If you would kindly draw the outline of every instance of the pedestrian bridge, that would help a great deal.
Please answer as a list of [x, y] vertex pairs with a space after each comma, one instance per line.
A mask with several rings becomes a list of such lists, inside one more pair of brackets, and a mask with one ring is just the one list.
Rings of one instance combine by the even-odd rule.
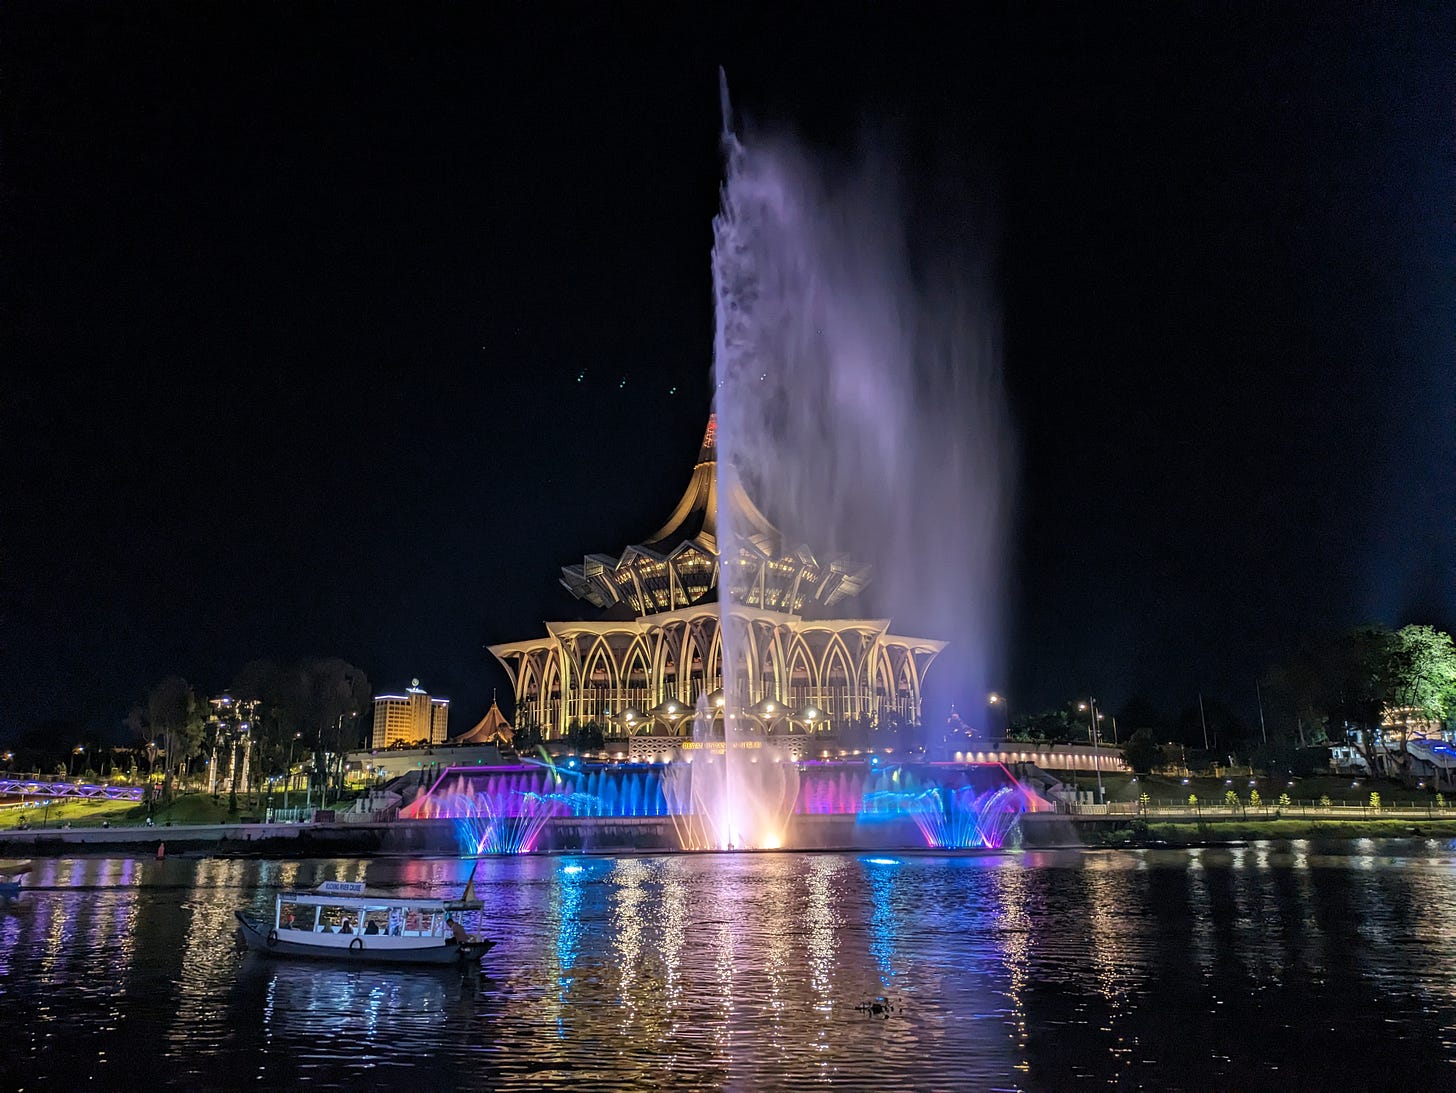
[[144, 793], [144, 786], [119, 786], [100, 784], [80, 784], [73, 782], [51, 782], [31, 780], [0, 779], [0, 796], [19, 796], [23, 799], [45, 798], [56, 799], [123, 800], [142, 801]]

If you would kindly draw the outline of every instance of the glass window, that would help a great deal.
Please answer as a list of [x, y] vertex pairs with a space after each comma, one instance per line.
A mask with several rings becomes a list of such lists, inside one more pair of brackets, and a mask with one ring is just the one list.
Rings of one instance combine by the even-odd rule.
[[278, 928], [310, 931], [314, 929], [317, 918], [318, 909], [315, 905], [284, 903], [280, 905]]
[[372, 935], [388, 934], [390, 930], [391, 913], [388, 908], [367, 908], [364, 912], [363, 934]]

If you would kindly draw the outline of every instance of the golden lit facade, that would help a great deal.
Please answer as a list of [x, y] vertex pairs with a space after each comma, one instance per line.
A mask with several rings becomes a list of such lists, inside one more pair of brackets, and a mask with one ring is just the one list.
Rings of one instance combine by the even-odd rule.
[[443, 744], [447, 738], [449, 699], [433, 698], [419, 686], [419, 679], [414, 679], [403, 695], [381, 695], [375, 697], [373, 727], [371, 747], [384, 748], [398, 744]]
[[[511, 675], [519, 724], [538, 724], [547, 737], [561, 736], [574, 725], [596, 723], [622, 734], [690, 735], [694, 710], [703, 696], [708, 712], [720, 707], [725, 682], [720, 585], [723, 575], [717, 535], [719, 496], [714, 421], [710, 420], [689, 486], [669, 520], [645, 542], [627, 547], [619, 556], [596, 554], [563, 569], [561, 583], [574, 595], [616, 617], [598, 621], [550, 622], [544, 637], [489, 647]], [[888, 619], [821, 617], [866, 586], [869, 567], [843, 558], [821, 560], [805, 546], [790, 546], [737, 485], [727, 499], [742, 545], [730, 569], [729, 638], [738, 667], [732, 693], [745, 696], [746, 711], [765, 728], [777, 731], [817, 731], [854, 720], [877, 725], [888, 716], [919, 722], [923, 674], [945, 643], [893, 634]]]

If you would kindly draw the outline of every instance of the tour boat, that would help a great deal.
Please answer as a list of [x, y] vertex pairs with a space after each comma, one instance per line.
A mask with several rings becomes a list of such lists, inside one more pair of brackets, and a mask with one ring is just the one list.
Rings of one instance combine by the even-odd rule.
[[30, 861], [0, 860], [0, 905], [9, 906], [19, 899], [21, 892], [21, 878], [32, 870]]
[[447, 965], [478, 962], [496, 942], [466, 934], [462, 914], [479, 911], [483, 904], [473, 896], [473, 879], [460, 900], [429, 898], [400, 898], [368, 891], [363, 883], [328, 881], [309, 891], [281, 891], [276, 897], [272, 922], [256, 922], [238, 910], [239, 936], [249, 949], [270, 957], [302, 959], [327, 959], [374, 963]]

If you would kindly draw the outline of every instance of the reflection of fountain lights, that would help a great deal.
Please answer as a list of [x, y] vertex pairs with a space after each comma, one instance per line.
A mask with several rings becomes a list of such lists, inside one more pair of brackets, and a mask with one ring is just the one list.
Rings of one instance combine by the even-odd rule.
[[547, 922], [554, 921], [556, 929], [556, 976], [559, 992], [557, 997], [556, 1026], [558, 1038], [564, 1040], [569, 1037], [564, 1017], [574, 979], [573, 970], [580, 948], [582, 929], [580, 918], [583, 893], [581, 874], [566, 874], [564, 870], [558, 873], [558, 883], [553, 887]]
[[679, 861], [668, 860], [663, 863], [661, 887], [657, 903], [661, 922], [657, 944], [657, 951], [663, 963], [663, 980], [662, 999], [669, 1014], [675, 1012], [683, 1000], [681, 960], [686, 940], [689, 896], [687, 887], [683, 882], [684, 864]]
[[1024, 994], [1030, 978], [1031, 941], [1034, 924], [1028, 908], [1029, 874], [1019, 867], [992, 870], [991, 877], [998, 899], [996, 932], [1007, 977], [1007, 993], [1011, 1006], [1011, 1018], [1016, 1031], [1015, 1038], [1022, 1055], [1015, 1068], [1023, 1073], [1029, 1072], [1030, 1061], [1027, 1055], [1028, 1031]]
[[[888, 990], [894, 977], [894, 941], [902, 926], [894, 906], [895, 887], [901, 874], [897, 869], [877, 868], [868, 871], [871, 893], [872, 908], [869, 949], [879, 968], [881, 983]], [[877, 859], [879, 863], [900, 864], [892, 859]]]
[[807, 874], [806, 941], [811, 986], [815, 999], [813, 1008], [824, 1016], [817, 1030], [817, 1047], [822, 1051], [829, 1047], [831, 1015], [835, 1006], [830, 976], [836, 966], [840, 924], [833, 907], [834, 880], [843, 863], [833, 858], [815, 858]]
[[613, 887], [609, 895], [612, 943], [615, 949], [615, 967], [622, 1033], [629, 1036], [641, 1031], [638, 1010], [638, 982], [643, 951], [644, 918], [648, 910], [645, 882], [649, 873], [649, 866], [640, 859], [631, 858], [616, 862], [607, 879]]

